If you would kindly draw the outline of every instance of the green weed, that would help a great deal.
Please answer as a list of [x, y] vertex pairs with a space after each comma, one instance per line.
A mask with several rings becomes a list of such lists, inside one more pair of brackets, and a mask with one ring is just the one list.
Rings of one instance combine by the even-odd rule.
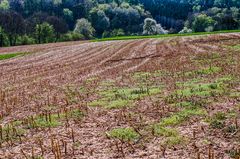
[[73, 110], [67, 113], [67, 115], [69, 118], [76, 119], [81, 119], [84, 115], [82, 111], [78, 109], [74, 109], [76, 110]]
[[19, 139], [19, 137], [23, 136], [26, 132], [26, 130], [17, 126], [22, 123], [19, 121], [16, 122], [11, 123], [13, 124], [9, 124], [1, 128], [1, 132], [0, 141], [2, 143], [8, 141], [14, 141]]
[[77, 119], [77, 120], [82, 118], [84, 114], [78, 109], [75, 109], [64, 113], [54, 114], [49, 114], [45, 116], [46, 115], [39, 115], [34, 118], [28, 120], [31, 122], [28, 122], [27, 127], [28, 128], [44, 128], [57, 127], [62, 125], [62, 121], [67, 118], [70, 119]]
[[183, 109], [183, 110], [178, 112], [174, 114], [169, 117], [164, 118], [160, 121], [159, 126], [163, 127], [170, 126], [174, 126], [178, 125], [182, 123], [188, 119], [193, 116], [202, 116], [206, 115], [206, 111], [204, 109], [196, 108], [194, 109]]
[[164, 146], [171, 147], [175, 145], [177, 145], [181, 143], [184, 143], [186, 140], [186, 138], [185, 138], [179, 134], [179, 133], [176, 129], [167, 127], [163, 127], [158, 124], [156, 125], [154, 125], [154, 134], [160, 136], [164, 137], [163, 138], [163, 140], [161, 144]]
[[183, 102], [176, 103], [175, 106], [180, 107], [191, 107], [193, 104], [192, 103], [187, 101], [183, 101]]
[[154, 126], [154, 134], [166, 137], [177, 136], [179, 135], [178, 131], [175, 129], [171, 128], [163, 127], [158, 124]]
[[239, 44], [231, 47], [233, 48], [233, 49], [237, 51], [240, 51], [240, 45]]
[[221, 83], [214, 82], [212, 83], [202, 83], [189, 85], [188, 88], [182, 89], [176, 91], [176, 95], [183, 97], [196, 96], [214, 96], [216, 94], [222, 94], [224, 91], [224, 85]]
[[132, 141], [136, 140], [140, 137], [138, 133], [137, 133], [131, 128], [117, 128], [112, 130], [108, 132], [105, 133], [109, 136], [109, 137], [121, 140], [122, 141]]
[[63, 124], [60, 121], [60, 119], [57, 114], [52, 114], [50, 118], [52, 119], [46, 120], [47, 119], [43, 116], [38, 116], [35, 118], [34, 119], [33, 124], [31, 124], [30, 123], [29, 128], [46, 128], [53, 127], [57, 127]]
[[149, 72], [137, 72], [132, 75], [132, 77], [135, 81], [135, 83], [134, 81], [135, 85], [140, 86], [144, 86], [156, 84], [160, 84], [155, 82], [157, 82], [156, 78], [163, 76], [166, 72], [158, 70], [157, 71]]
[[235, 133], [236, 132], [238, 128], [237, 129], [236, 125], [230, 125], [226, 127], [225, 131], [228, 133]]
[[210, 120], [210, 126], [215, 129], [221, 129], [225, 127], [225, 120], [227, 119], [226, 114], [222, 112], [219, 112], [214, 115], [213, 116]]
[[170, 137], [164, 138], [162, 144], [163, 145], [169, 147], [170, 147], [181, 144], [185, 143], [187, 140], [187, 139], [182, 136], [172, 136]]
[[232, 149], [233, 150], [228, 150], [227, 153], [228, 153], [230, 157], [235, 159], [240, 157], [240, 150], [236, 150]]

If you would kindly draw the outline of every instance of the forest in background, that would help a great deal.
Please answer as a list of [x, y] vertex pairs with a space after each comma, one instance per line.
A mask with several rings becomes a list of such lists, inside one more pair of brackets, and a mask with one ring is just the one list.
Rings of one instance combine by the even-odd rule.
[[0, 0], [0, 46], [9, 46], [33, 44], [47, 43], [52, 42], [71, 41], [98, 38], [122, 36], [127, 35], [148, 35], [178, 33], [209, 32], [223, 30], [234, 30], [240, 28], [240, 0]]

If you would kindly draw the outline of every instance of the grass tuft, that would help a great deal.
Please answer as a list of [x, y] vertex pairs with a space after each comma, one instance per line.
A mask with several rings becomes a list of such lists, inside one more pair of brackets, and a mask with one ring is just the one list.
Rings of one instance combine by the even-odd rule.
[[174, 126], [178, 125], [182, 123], [188, 119], [193, 116], [202, 116], [206, 115], [206, 111], [204, 109], [196, 108], [194, 109], [183, 109], [183, 110], [176, 113], [169, 117], [164, 118], [160, 121], [159, 126], [165, 127], [168, 126]]
[[132, 141], [136, 140], [140, 137], [139, 134], [138, 134], [131, 128], [117, 128], [112, 130], [108, 132], [105, 133], [111, 138], [113, 138], [118, 139], [122, 141]]
[[222, 112], [217, 112], [217, 113], [213, 115], [213, 116], [210, 120], [210, 126], [215, 129], [221, 129], [225, 127], [225, 121], [227, 118], [226, 114]]

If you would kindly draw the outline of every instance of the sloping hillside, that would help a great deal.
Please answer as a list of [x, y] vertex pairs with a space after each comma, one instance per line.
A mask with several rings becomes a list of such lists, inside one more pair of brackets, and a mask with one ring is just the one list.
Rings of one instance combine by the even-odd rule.
[[1, 119], [0, 140], [0, 158], [82, 158], [159, 158], [164, 157], [170, 159], [185, 158], [236, 158], [240, 156], [239, 146], [240, 136], [239, 130], [240, 118], [239, 114], [240, 106], [240, 80], [240, 33], [227, 34], [181, 37], [175, 37], [160, 39], [151, 39], [120, 41], [92, 42], [81, 43], [77, 42], [25, 46], [0, 49], [0, 56], [12, 53], [27, 53], [0, 61], [0, 115]]

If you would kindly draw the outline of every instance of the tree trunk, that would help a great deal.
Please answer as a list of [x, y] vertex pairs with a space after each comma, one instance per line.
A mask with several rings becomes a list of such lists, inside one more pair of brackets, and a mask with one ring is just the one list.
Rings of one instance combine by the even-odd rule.
[[11, 33], [9, 36], [8, 34], [8, 38], [9, 40], [10, 46], [13, 46], [13, 41]]
[[4, 43], [3, 36], [4, 35], [0, 34], [0, 47], [3, 47]]
[[15, 47], [17, 40], [17, 35], [14, 35], [14, 39], [13, 44]]
[[38, 42], [40, 45], [41, 41], [41, 34], [40, 33], [41, 31], [39, 29], [38, 33], [37, 37], [38, 35]]
[[56, 34], [55, 43], [59, 40], [60, 36], [61, 35], [57, 32]]

